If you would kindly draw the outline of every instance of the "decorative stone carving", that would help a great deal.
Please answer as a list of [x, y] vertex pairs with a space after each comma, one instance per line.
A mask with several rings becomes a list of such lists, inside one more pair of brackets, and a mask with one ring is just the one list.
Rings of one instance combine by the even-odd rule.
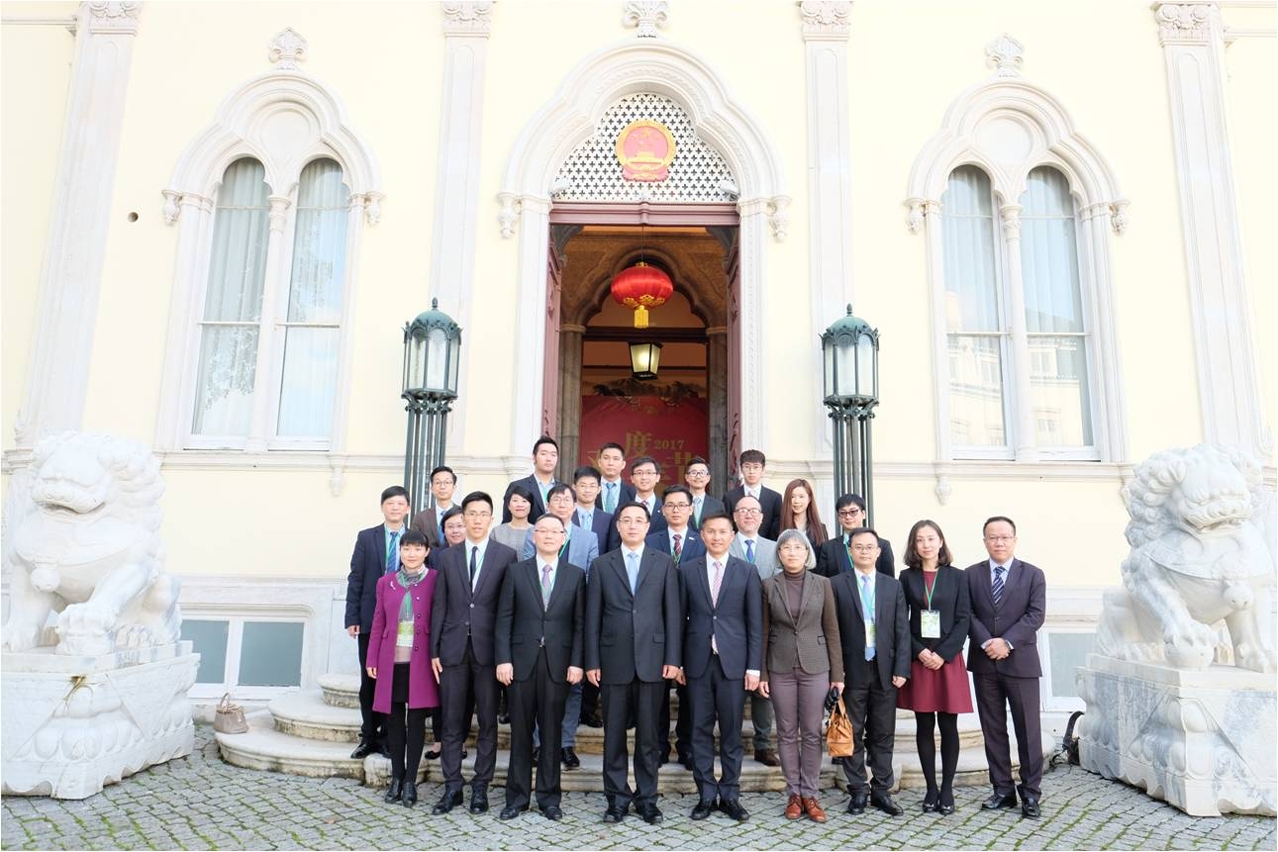
[[492, 0], [476, 0], [476, 2], [443, 2], [442, 7], [444, 18], [443, 28], [445, 35], [471, 35], [488, 36], [491, 30], [491, 14], [493, 6]]
[[775, 240], [782, 243], [788, 237], [789, 207], [791, 200], [788, 196], [775, 196], [770, 200], [768, 221]]
[[1170, 42], [1206, 42], [1211, 36], [1211, 6], [1204, 4], [1161, 4], [1154, 12], [1159, 25], [1160, 43], [1164, 45]]
[[[169, 645], [179, 637], [178, 579], [163, 574], [164, 551], [160, 535], [161, 511], [157, 503], [164, 490], [157, 461], [147, 448], [135, 441], [108, 435], [68, 433], [42, 440], [33, 453], [30, 504], [19, 520], [11, 521], [10, 617], [3, 630], [3, 649], [20, 652], [57, 640], [57, 654], [101, 655], [125, 648]], [[43, 627], [52, 612], [60, 612], [55, 637], [45, 638]]]
[[996, 68], [995, 78], [1015, 78], [1020, 76], [1019, 69], [1023, 61], [1022, 56], [1025, 49], [1021, 43], [1007, 34], [1003, 34], [986, 46], [985, 51], [987, 58], [987, 64]]
[[515, 234], [515, 226], [519, 217], [519, 200], [513, 193], [503, 192], [497, 195], [501, 206], [498, 218], [501, 236], [508, 239]]
[[624, 26], [637, 28], [637, 38], [658, 38], [658, 28], [666, 25], [668, 18], [668, 3], [663, 0], [633, 0], [625, 3], [622, 21]]
[[924, 223], [924, 206], [921, 200], [912, 198], [906, 200], [907, 213], [905, 221], [908, 232], [912, 234], [916, 234], [920, 232]]
[[850, 15], [852, 3], [847, 0], [803, 0], [798, 4], [802, 22], [802, 31], [805, 38], [829, 36], [846, 38], [850, 32]]
[[291, 28], [286, 28], [271, 38], [269, 45], [268, 58], [276, 67], [277, 71], [294, 71], [298, 69], [298, 63], [307, 59], [308, 44], [305, 38]]
[[141, 9], [141, 2], [91, 2], [87, 4], [90, 16], [88, 21], [90, 32], [95, 33], [123, 32], [131, 34], [136, 33]]

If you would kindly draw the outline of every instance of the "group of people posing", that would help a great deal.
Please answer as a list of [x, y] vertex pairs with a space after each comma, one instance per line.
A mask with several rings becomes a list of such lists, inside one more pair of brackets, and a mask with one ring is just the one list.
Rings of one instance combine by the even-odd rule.
[[[989, 557], [960, 571], [937, 522], [920, 519], [909, 531], [899, 580], [890, 543], [865, 525], [865, 502], [853, 493], [837, 499], [838, 534], [828, 536], [808, 481], [796, 478], [781, 495], [761, 484], [767, 459], [752, 449], [738, 459], [742, 483], [718, 499], [708, 494], [709, 466], [697, 457], [686, 464], [685, 481], [656, 492], [662, 468], [649, 456], [627, 462], [620, 444], [603, 445], [596, 466], [577, 468], [572, 484], [555, 481], [558, 444], [545, 436], [533, 448], [534, 473], [509, 485], [499, 524], [491, 496], [476, 490], [453, 504], [456, 476], [444, 466], [430, 475], [435, 505], [409, 519], [408, 494], [396, 485], [380, 495], [384, 523], [358, 533], [348, 582], [346, 625], [359, 647], [363, 725], [354, 758], [381, 751], [391, 759], [392, 779], [385, 801], [412, 806], [430, 717], [435, 743], [425, 756], [440, 759], [445, 789], [432, 811], [439, 815], [463, 804], [465, 742], [477, 722], [469, 810], [484, 814], [494, 773], [502, 692], [511, 730], [503, 821], [529, 810], [534, 797], [543, 817], [562, 819], [560, 772], [580, 767], [574, 740], [580, 723], [603, 727], [604, 822], [621, 822], [632, 810], [651, 825], [664, 820], [657, 803], [657, 772], [670, 757], [670, 690], [679, 695], [674, 754], [694, 776], [700, 800], [689, 816], [702, 821], [718, 811], [740, 822], [749, 818], [739, 798], [745, 701], [750, 699], [756, 761], [781, 766], [786, 782], [785, 817], [826, 822], [818, 791], [826, 707], [841, 695], [853, 724], [854, 754], [842, 759], [853, 815], [872, 807], [894, 816], [904, 812], [891, 796], [896, 708], [915, 712], [919, 758], [927, 786], [921, 810], [942, 815], [954, 813], [953, 783], [959, 756], [958, 714], [972, 711], [971, 672], [993, 790], [984, 808], [1020, 808], [1024, 817], [1038, 818], [1042, 761], [1036, 633], [1045, 616], [1045, 580], [1041, 569], [1015, 558], [1016, 525], [1004, 515], [987, 519], [981, 535]], [[1007, 723], [1009, 708], [1016, 734], [1021, 784], [1013, 784]], [[634, 789], [629, 784], [629, 729], [634, 729]], [[935, 732], [939, 727], [941, 757], [938, 783]]]

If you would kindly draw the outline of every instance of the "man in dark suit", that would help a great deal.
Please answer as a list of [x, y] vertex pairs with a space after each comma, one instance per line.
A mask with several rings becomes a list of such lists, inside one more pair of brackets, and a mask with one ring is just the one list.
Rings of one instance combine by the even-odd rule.
[[411, 528], [423, 533], [428, 538], [430, 550], [437, 550], [446, 547], [441, 527], [442, 516], [455, 505], [452, 500], [456, 485], [456, 475], [450, 467], [440, 466], [431, 471], [430, 484], [434, 505], [423, 510], [413, 517], [411, 523]]
[[[1043, 760], [1039, 684], [1041, 668], [1036, 639], [1045, 617], [1045, 575], [1038, 567], [1014, 558], [1017, 528], [1010, 518], [995, 515], [985, 522], [983, 536], [989, 559], [966, 568], [972, 611], [968, 660], [994, 793], [982, 805], [983, 809], [1016, 808], [1018, 791], [1023, 817], [1039, 819]], [[1013, 788], [1006, 718], [1009, 706], [1017, 739], [1021, 784]]]
[[441, 766], [445, 781], [443, 794], [433, 811], [439, 815], [462, 803], [461, 749], [470, 731], [470, 699], [472, 695], [478, 724], [470, 812], [482, 813], [488, 810], [487, 789], [494, 775], [497, 732], [497, 682], [495, 677], [494, 630], [498, 599], [507, 566], [517, 561], [516, 551], [487, 537], [493, 514], [491, 497], [483, 492], [471, 492], [461, 503], [466, 532], [465, 540], [444, 550], [440, 557], [432, 611], [431, 640], [432, 666], [440, 684], [443, 735]]
[[702, 518], [709, 515], [726, 513], [725, 503], [707, 493], [711, 478], [707, 461], [703, 457], [695, 456], [687, 461], [685, 468], [685, 482], [691, 492], [693, 507], [689, 525], [700, 531]]
[[362, 720], [359, 743], [350, 757], [360, 760], [376, 751], [389, 755], [383, 736], [384, 718], [372, 709], [376, 681], [367, 675], [367, 654], [376, 602], [376, 584], [384, 574], [394, 572], [399, 569], [398, 542], [405, 530], [404, 520], [409, 510], [408, 492], [402, 486], [390, 486], [381, 493], [381, 509], [384, 519], [383, 523], [359, 532], [350, 563], [345, 612], [345, 624], [349, 635], [357, 640], [361, 682], [359, 697]]
[[632, 462], [630, 468], [631, 481], [635, 491], [633, 500], [644, 505], [649, 514], [650, 522], [649, 535], [665, 528], [666, 522], [661, 510], [661, 499], [655, 490], [661, 478], [661, 467], [656, 460], [648, 456], [642, 456]]
[[765, 472], [766, 458], [761, 451], [752, 449], [742, 452], [739, 458], [739, 471], [743, 482], [742, 486], [729, 490], [723, 497], [729, 515], [734, 512], [737, 500], [746, 495], [753, 496], [758, 500], [764, 517], [758, 532], [765, 537], [775, 541], [779, 534], [780, 528], [782, 495], [777, 492], [762, 485], [762, 478]]
[[[866, 517], [864, 499], [857, 494], [844, 494], [836, 501], [836, 511], [842, 534], [823, 543], [818, 550], [816, 573], [831, 578], [854, 569], [850, 552], [850, 537], [856, 530], [864, 528]], [[894, 557], [890, 541], [879, 537], [880, 552], [875, 569], [889, 577], [895, 577]]]
[[[845, 705], [854, 729], [854, 754], [843, 762], [851, 796], [848, 811], [852, 814], [863, 813], [867, 803], [894, 817], [904, 812], [889, 796], [894, 783], [892, 764], [897, 691], [910, 675], [912, 653], [906, 602], [902, 587], [896, 579], [875, 570], [880, 551], [878, 536], [871, 528], [859, 527], [850, 533], [854, 570], [837, 575], [831, 582], [838, 614], [845, 671]], [[867, 785], [867, 757], [874, 779]]]
[[[649, 825], [663, 821], [656, 804], [660, 706], [667, 679], [677, 677], [681, 663], [682, 615], [680, 608], [678, 574], [669, 555], [643, 544], [649, 527], [646, 507], [634, 502], [622, 507], [616, 517], [623, 547], [599, 557], [591, 568], [587, 591], [585, 639], [587, 678], [601, 690], [605, 727], [603, 778], [608, 804], [604, 822], [622, 822], [633, 799], [639, 813]], [[636, 786], [633, 795], [628, 783], [627, 725], [633, 715], [637, 748], [634, 763]]]
[[[507, 698], [511, 721], [511, 746], [505, 805], [499, 818], [510, 820], [529, 808], [534, 728], [538, 728], [549, 743], [558, 742], [569, 689], [583, 680], [583, 633], [586, 577], [583, 569], [559, 557], [566, 527], [561, 519], [549, 513], [538, 519], [533, 531], [536, 555], [506, 568], [495, 625], [496, 679], [507, 687]], [[562, 820], [559, 757], [552, 748], [543, 748], [537, 770], [537, 801], [542, 814], [550, 820]]]
[[534, 500], [528, 519], [533, 524], [546, 510], [546, 498], [548, 489], [555, 484], [554, 472], [559, 460], [559, 449], [556, 441], [548, 436], [541, 436], [534, 445], [533, 452], [534, 472], [528, 476], [514, 481], [509, 484], [502, 501], [503, 505], [502, 523], [509, 523], [512, 517], [508, 507], [511, 490], [515, 485], [521, 485], [528, 489]]
[[589, 466], [584, 466], [577, 469], [574, 474], [574, 487], [576, 491], [577, 500], [571, 523], [594, 532], [598, 540], [598, 546], [601, 554], [620, 547], [620, 537], [613, 519], [613, 515], [599, 507], [598, 500], [600, 489], [601, 475], [599, 469]]
[[[694, 774], [700, 798], [690, 817], [694, 820], [706, 819], [716, 807], [736, 821], [745, 821], [749, 815], [739, 802], [739, 780], [744, 751], [741, 735], [746, 693], [758, 688], [762, 648], [762, 599], [759, 576], [754, 566], [728, 554], [734, 535], [731, 519], [725, 513], [704, 514], [701, 532], [707, 554], [684, 561], [679, 568], [682, 604], [685, 617], [682, 682], [689, 707]], [[717, 722], [720, 733], [721, 776], [717, 782], [714, 775], [714, 729]]]
[[633, 484], [623, 481], [622, 476], [626, 469], [625, 450], [620, 444], [609, 442], [602, 445], [597, 457], [597, 464], [602, 474], [600, 491], [596, 503], [597, 508], [614, 515], [619, 507], [635, 500], [635, 489]]

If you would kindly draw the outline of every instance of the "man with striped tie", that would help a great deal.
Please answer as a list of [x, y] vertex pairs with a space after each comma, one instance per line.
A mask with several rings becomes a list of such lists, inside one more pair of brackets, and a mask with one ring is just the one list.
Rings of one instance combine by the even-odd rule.
[[[734, 506], [733, 520], [737, 530], [730, 547], [730, 554], [746, 561], [755, 566], [761, 582], [780, 570], [775, 541], [761, 535], [760, 528], [764, 517], [759, 500], [747, 494], [739, 498]], [[773, 768], [780, 765], [779, 756], [772, 742], [774, 716], [771, 701], [753, 690], [750, 694], [755, 761]]]
[[[985, 522], [983, 536], [989, 558], [966, 568], [972, 611], [968, 660], [994, 793], [981, 806], [986, 809], [1016, 808], [1019, 799], [1023, 818], [1039, 819], [1043, 760], [1039, 690], [1041, 667], [1035, 636], [1045, 619], [1045, 575], [1038, 567], [1015, 558], [1016, 526], [1010, 518], [995, 515]], [[1009, 706], [1018, 744], [1021, 785], [1013, 787], [1006, 719]]]

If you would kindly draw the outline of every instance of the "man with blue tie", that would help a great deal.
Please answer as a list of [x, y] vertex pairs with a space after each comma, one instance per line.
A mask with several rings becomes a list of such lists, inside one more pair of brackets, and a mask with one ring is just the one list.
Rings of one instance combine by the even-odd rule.
[[[844, 703], [853, 727], [855, 753], [843, 763], [851, 797], [848, 813], [863, 814], [867, 803], [893, 817], [904, 812], [889, 796], [894, 783], [892, 764], [897, 692], [909, 676], [912, 656], [910, 632], [905, 595], [899, 581], [876, 570], [880, 550], [877, 532], [862, 526], [849, 534], [854, 571], [841, 573], [831, 580], [838, 618], [846, 673]], [[866, 762], [874, 775], [867, 784]]]
[[701, 530], [701, 519], [705, 516], [727, 512], [723, 502], [708, 494], [707, 490], [711, 479], [708, 463], [703, 457], [695, 456], [689, 459], [685, 467], [685, 482], [691, 492], [693, 505], [690, 524], [694, 529]]
[[613, 514], [599, 507], [598, 498], [601, 487], [601, 474], [597, 468], [590, 466], [578, 467], [574, 474], [574, 486], [577, 497], [576, 507], [571, 520], [573, 524], [594, 532], [597, 538], [600, 554], [620, 547], [620, 537], [613, 519]]
[[603, 444], [597, 456], [597, 462], [601, 475], [600, 490], [596, 504], [598, 508], [614, 516], [619, 507], [635, 500], [635, 486], [622, 480], [622, 475], [626, 469], [625, 450], [620, 444], [609, 442]]
[[381, 492], [381, 509], [384, 519], [383, 523], [359, 532], [351, 559], [346, 598], [345, 623], [349, 635], [357, 640], [361, 679], [359, 697], [362, 720], [359, 743], [350, 757], [360, 760], [378, 750], [390, 755], [382, 738], [383, 718], [372, 709], [376, 681], [368, 675], [366, 661], [372, 622], [376, 606], [376, 585], [383, 575], [397, 571], [399, 567], [399, 539], [405, 530], [405, 519], [409, 511], [408, 491], [400, 486], [392, 486]]
[[[760, 528], [764, 518], [760, 503], [756, 497], [744, 495], [737, 500], [733, 513], [733, 520], [737, 533], [730, 546], [730, 554], [744, 560], [755, 567], [761, 581], [767, 579], [781, 569], [777, 555], [776, 542], [761, 535]], [[770, 699], [764, 697], [756, 690], [750, 693], [755, 761], [767, 766], [775, 767], [780, 765], [779, 756], [772, 741], [774, 714]]]

